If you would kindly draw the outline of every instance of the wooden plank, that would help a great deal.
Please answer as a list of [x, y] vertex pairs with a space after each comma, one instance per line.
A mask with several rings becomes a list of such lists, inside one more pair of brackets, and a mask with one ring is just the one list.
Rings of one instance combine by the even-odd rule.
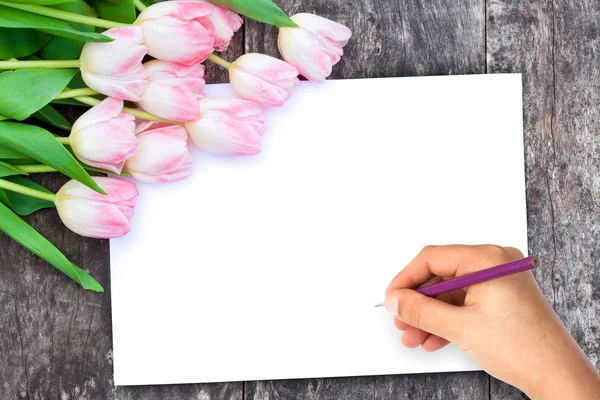
[[374, 390], [374, 377], [358, 377], [352, 378], [311, 379], [299, 380], [247, 382], [244, 399], [265, 400], [271, 399], [294, 400], [325, 400], [342, 399], [346, 400], [355, 399], [369, 399], [373, 398]]
[[[600, 160], [597, 153], [600, 143], [600, 113], [597, 106], [600, 101], [600, 93], [594, 85], [600, 78], [600, 44], [598, 40], [600, 25], [600, 3], [592, 0], [574, 1], [564, 0], [525, 2], [515, 0], [488, 0], [487, 19], [488, 72], [522, 72], [524, 85], [524, 113], [530, 253], [541, 255], [544, 266], [536, 272], [536, 277], [544, 292], [563, 321], [596, 366], [600, 368], [600, 279], [600, 264], [598, 246], [600, 235], [600, 208], [597, 200], [600, 196]], [[491, 387], [493, 399], [519, 398], [519, 391], [493, 379]]]
[[489, 382], [488, 375], [482, 372], [465, 372], [461, 373], [424, 374], [412, 375], [376, 377], [376, 389], [375, 400], [422, 399], [454, 400], [459, 399], [487, 399], [489, 396]]
[[[26, 219], [69, 257], [75, 263], [88, 271], [102, 283], [106, 290], [105, 294], [96, 294], [84, 291], [62, 274], [28, 252], [4, 235], [0, 234], [0, 378], [0, 399], [144, 399], [148, 400], [179, 399], [242, 399], [243, 384], [191, 385], [114, 388], [113, 381], [108, 241], [83, 238], [65, 229], [54, 210], [44, 210]], [[35, 179], [52, 190], [57, 191], [66, 179], [56, 174], [46, 174]], [[227, 72], [209, 64], [206, 73], [207, 81], [213, 83], [227, 82]], [[240, 30], [224, 56], [234, 58], [241, 55], [243, 34]], [[67, 111], [73, 121], [84, 109], [73, 107]]]
[[[315, 13], [349, 26], [355, 34], [344, 50], [345, 56], [333, 70], [332, 78], [353, 78], [485, 73], [485, 5], [483, 0], [472, 0], [457, 2], [438, 0], [433, 1], [385, 0], [364, 0], [351, 3], [343, 0], [328, 1], [314, 0], [287, 0], [277, 2], [290, 15], [299, 12]], [[489, 376], [481, 371], [472, 373], [394, 376], [369, 378], [321, 379], [286, 381], [248, 382], [246, 393], [247, 399], [387, 399], [415, 398], [442, 399], [448, 398], [459, 399], [488, 398]], [[245, 52], [263, 52], [278, 57], [276, 41], [278, 30], [274, 27], [248, 21], [246, 25]]]

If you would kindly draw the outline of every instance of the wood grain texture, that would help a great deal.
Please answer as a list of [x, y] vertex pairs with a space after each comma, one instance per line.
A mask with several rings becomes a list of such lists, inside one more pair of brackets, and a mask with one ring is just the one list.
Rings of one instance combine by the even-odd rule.
[[[557, 0], [529, 2], [497, 0], [488, 0], [487, 17], [488, 72], [522, 72], [524, 86], [524, 133], [526, 153], [527, 197], [530, 253], [540, 255], [545, 266], [536, 271], [536, 278], [561, 319], [596, 366], [600, 368], [600, 278], [600, 264], [598, 246], [600, 242], [600, 123], [598, 82], [600, 77], [600, 3], [596, 1], [571, 1]], [[519, 392], [498, 380], [492, 380], [491, 389], [493, 399], [517, 398]]]
[[[345, 58], [334, 68], [332, 78], [347, 78], [513, 72], [524, 73], [524, 113], [530, 253], [540, 255], [545, 265], [535, 275], [556, 311], [595, 364], [600, 367], [600, 141], [600, 3], [596, 0], [467, 0], [459, 2], [440, 0], [277, 0], [287, 13], [313, 12], [348, 25], [356, 33], [345, 49]], [[443, 374], [275, 381], [205, 385], [182, 385], [115, 388], [112, 381], [112, 352], [108, 242], [79, 237], [62, 226], [54, 210], [44, 210], [27, 219], [75, 262], [96, 277], [108, 291], [103, 295], [86, 292], [0, 233], [0, 399], [178, 399], [324, 400], [329, 399], [522, 399], [521, 392], [480, 372]], [[248, 21], [223, 57], [233, 60], [244, 51], [278, 55], [275, 28]], [[209, 65], [206, 72], [207, 82], [226, 82], [227, 73], [215, 65]], [[56, 191], [65, 180], [54, 173], [36, 178], [44, 185]], [[70, 108], [71, 118], [79, 111]]]

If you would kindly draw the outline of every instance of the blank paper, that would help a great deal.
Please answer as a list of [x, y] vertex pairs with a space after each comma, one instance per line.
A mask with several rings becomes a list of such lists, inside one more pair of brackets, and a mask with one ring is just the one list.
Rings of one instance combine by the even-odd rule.
[[[268, 110], [262, 154], [251, 157], [220, 157], [194, 150], [195, 165], [191, 179], [166, 185], [139, 185], [140, 193], [130, 235], [110, 242], [115, 385], [138, 385], [459, 371], [480, 369], [453, 345], [435, 353], [405, 348], [388, 312], [373, 306], [382, 301], [388, 283], [426, 244], [489, 243], [514, 246], [526, 253], [527, 239], [520, 74], [400, 78], [327, 81], [324, 85], [301, 82], [285, 106]], [[235, 96], [229, 85], [209, 85], [208, 95]]]

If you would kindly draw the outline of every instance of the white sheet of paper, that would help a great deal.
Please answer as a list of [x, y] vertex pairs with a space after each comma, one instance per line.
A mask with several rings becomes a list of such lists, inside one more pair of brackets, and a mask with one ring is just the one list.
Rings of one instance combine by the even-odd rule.
[[[492, 75], [370, 79], [329, 81], [323, 85], [300, 82], [285, 106], [269, 110], [262, 154], [254, 157], [216, 157], [194, 149], [195, 165], [191, 179], [167, 185], [139, 185], [140, 194], [130, 235], [111, 242], [111, 271], [115, 385], [136, 385], [458, 371], [480, 369], [453, 345], [433, 354], [404, 347], [387, 311], [373, 306], [381, 301], [390, 279], [426, 244], [495, 243], [515, 246], [527, 252], [527, 239], [522, 124], [521, 75]], [[235, 96], [229, 85], [210, 85], [207, 94]]]

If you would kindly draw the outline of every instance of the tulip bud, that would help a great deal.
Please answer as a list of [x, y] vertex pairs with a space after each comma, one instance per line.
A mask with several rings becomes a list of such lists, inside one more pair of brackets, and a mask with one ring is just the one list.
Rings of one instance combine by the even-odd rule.
[[115, 238], [125, 235], [130, 229], [130, 221], [134, 214], [135, 198], [139, 194], [136, 185], [129, 181], [117, 178], [93, 177], [94, 181], [107, 192], [107, 196], [94, 191], [76, 180], [70, 180], [57, 192], [55, 203], [58, 213], [63, 223], [71, 230], [80, 235], [95, 238]]
[[299, 72], [295, 67], [281, 60], [263, 54], [251, 53], [240, 57], [229, 67], [229, 76], [231, 84], [238, 95], [242, 98], [256, 102], [264, 106], [280, 106], [290, 97], [294, 84], [299, 81], [297, 77]]
[[190, 1], [167, 1], [152, 5], [141, 12], [134, 24], [141, 27], [149, 55], [159, 59], [189, 65], [197, 64], [205, 60], [208, 54], [212, 52], [214, 44], [213, 34], [214, 28], [209, 18], [213, 12], [212, 5]]
[[204, 150], [215, 154], [226, 155], [253, 155], [260, 152], [262, 135], [264, 131], [264, 125], [265, 115], [260, 105], [254, 102], [240, 99], [217, 97], [211, 97], [200, 100], [200, 120], [186, 123], [186, 127], [190, 135], [196, 144]]
[[305, 13], [301, 13], [290, 17], [299, 27], [284, 27], [280, 28], [278, 39], [278, 46], [281, 54], [286, 61], [298, 68], [299, 72], [310, 81], [323, 82], [331, 74], [332, 68], [340, 59], [343, 54], [342, 48], [346, 45], [352, 33], [346, 26], [316, 15]]
[[119, 99], [133, 101], [139, 101], [139, 97], [147, 86], [146, 75], [141, 62], [146, 53], [146, 47], [143, 43], [144, 39], [140, 27], [129, 26], [131, 27], [115, 28], [107, 30], [102, 34], [116, 39], [111, 42], [89, 42], [84, 45], [80, 58], [82, 77], [87, 86], [100, 93]]
[[205, 84], [204, 77], [204, 66], [200, 64], [189, 66], [158, 60], [154, 60], [144, 64], [149, 83], [147, 88], [141, 96], [140, 105], [147, 111], [157, 116], [174, 121], [193, 121], [197, 119], [199, 114], [198, 100], [203, 97], [203, 92]]
[[121, 113], [123, 106], [123, 100], [115, 99], [109, 97], [83, 114], [73, 125], [70, 136], [70, 145], [77, 158], [85, 164], [110, 171], [119, 174], [123, 167], [125, 160], [135, 154], [137, 145], [135, 134], [135, 126], [134, 117], [128, 114]]
[[188, 134], [186, 128], [180, 125], [156, 124], [138, 134], [138, 149], [135, 156], [127, 160], [125, 165], [129, 173], [137, 180], [148, 183], [163, 183], [172, 182], [184, 179], [191, 175], [192, 163], [192, 158], [187, 145]]
[[210, 5], [213, 9], [213, 13], [209, 17], [214, 27], [213, 37], [214, 39], [214, 49], [217, 51], [225, 51], [227, 48], [235, 32], [237, 32], [243, 23], [243, 18], [234, 11], [224, 6], [212, 3], [202, 0], [196, 0], [194, 1]]

